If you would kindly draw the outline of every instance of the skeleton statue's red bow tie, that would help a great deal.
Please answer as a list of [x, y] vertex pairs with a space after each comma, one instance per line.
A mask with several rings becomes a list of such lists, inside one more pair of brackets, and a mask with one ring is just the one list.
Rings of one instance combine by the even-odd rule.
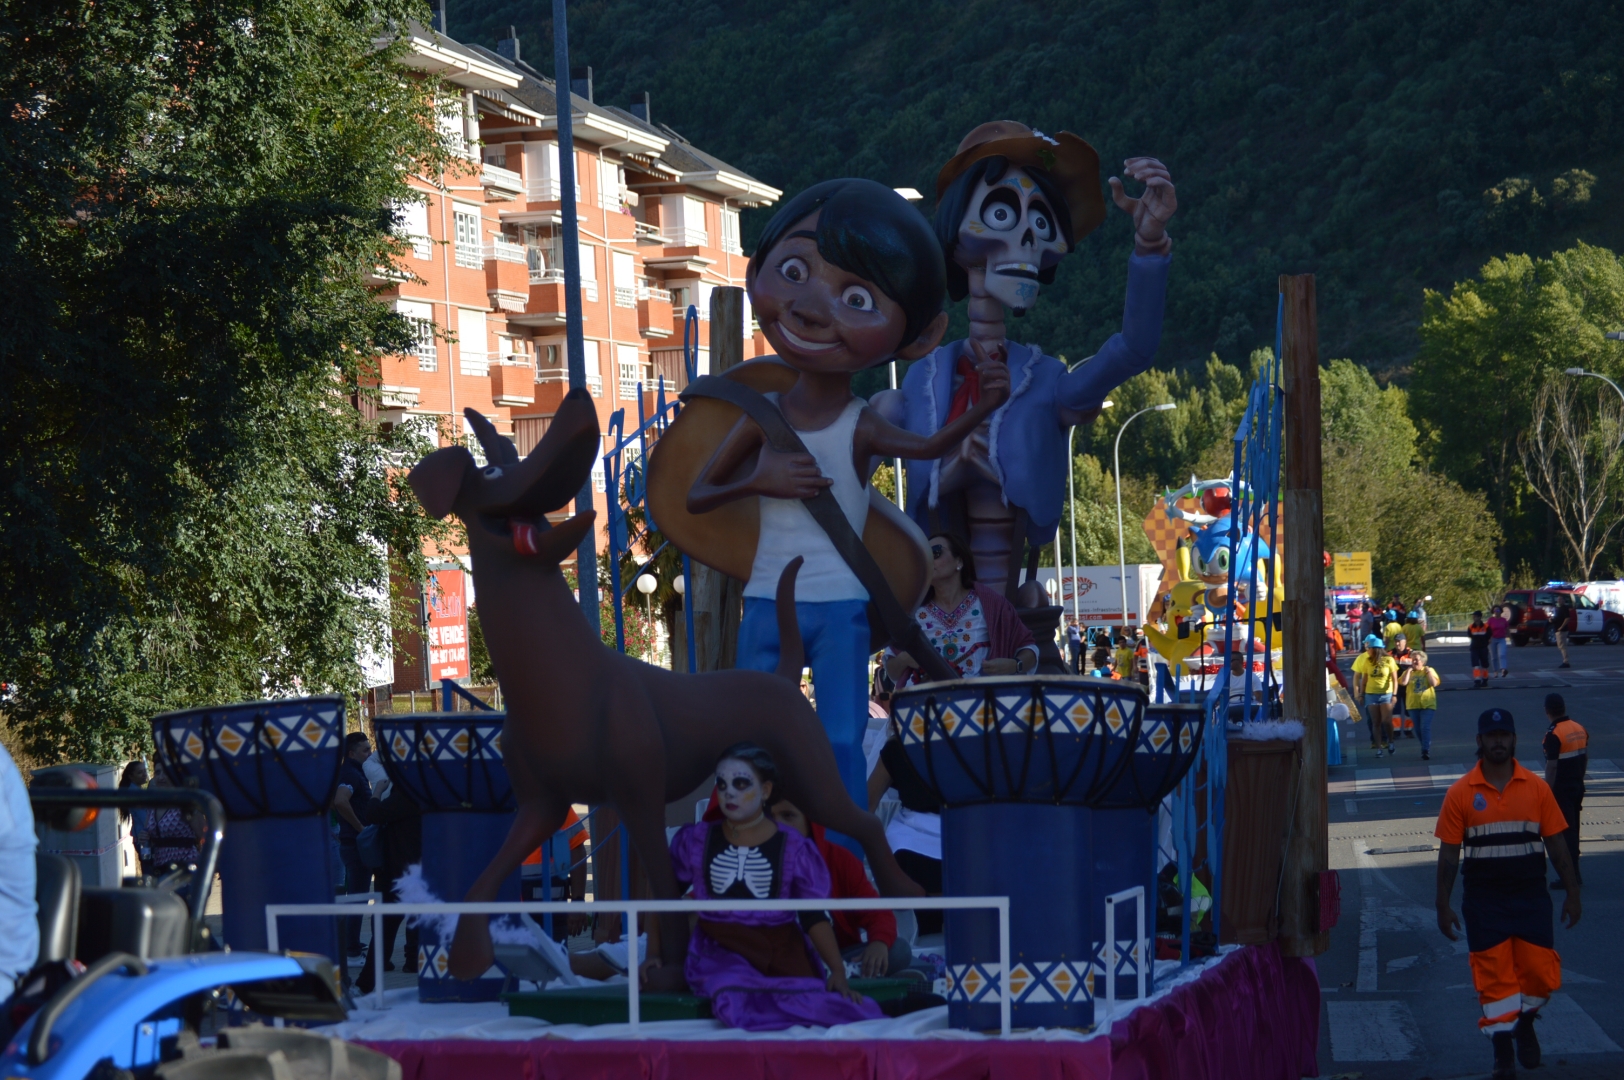
[[525, 522], [513, 522], [511, 528], [514, 549], [518, 554], [530, 556], [537, 554], [538, 550], [537, 541], [538, 531], [533, 524]]

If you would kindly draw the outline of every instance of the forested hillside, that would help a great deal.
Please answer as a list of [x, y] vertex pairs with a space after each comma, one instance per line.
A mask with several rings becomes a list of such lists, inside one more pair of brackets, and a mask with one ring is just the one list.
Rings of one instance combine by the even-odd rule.
[[[1624, 17], [1613, 3], [1530, 4], [1501, 0], [1354, 0], [1332, 4], [1014, 0], [581, 0], [570, 5], [573, 62], [593, 66], [598, 101], [623, 104], [651, 92], [654, 116], [710, 151], [787, 191], [836, 175], [860, 175], [934, 194], [934, 175], [967, 129], [990, 118], [1015, 117], [1044, 130], [1070, 129], [1095, 143], [1110, 174], [1130, 154], [1153, 154], [1167, 162], [1178, 184], [1177, 258], [1161, 365], [1203, 364], [1212, 351], [1234, 364], [1272, 340], [1275, 280], [1282, 271], [1318, 273], [1323, 356], [1348, 356], [1378, 372], [1403, 375], [1418, 346], [1423, 287], [1445, 288], [1508, 250], [1543, 256], [1578, 239], [1623, 248], [1624, 108], [1617, 53]], [[1106, 225], [1083, 245], [1015, 334], [1075, 360], [1092, 352], [1118, 324], [1129, 228], [1114, 209]], [[550, 5], [540, 0], [448, 0], [451, 35], [489, 45], [516, 24], [528, 58], [551, 72]]]

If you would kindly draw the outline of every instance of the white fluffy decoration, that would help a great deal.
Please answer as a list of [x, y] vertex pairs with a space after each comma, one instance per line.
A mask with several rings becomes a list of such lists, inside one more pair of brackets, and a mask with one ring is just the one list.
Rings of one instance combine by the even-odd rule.
[[1296, 741], [1304, 738], [1304, 725], [1300, 720], [1269, 720], [1244, 723], [1237, 729], [1230, 729], [1229, 738], [1251, 741], [1264, 741], [1275, 740]]
[[[490, 937], [496, 943], [540, 946], [545, 936], [532, 920], [525, 916], [499, 916], [490, 922]], [[395, 883], [397, 893], [402, 903], [438, 903], [442, 900], [428, 885], [422, 874], [422, 864], [412, 864]], [[409, 925], [435, 929], [443, 942], [450, 941], [455, 932], [458, 916], [454, 914], [425, 914], [408, 916]]]

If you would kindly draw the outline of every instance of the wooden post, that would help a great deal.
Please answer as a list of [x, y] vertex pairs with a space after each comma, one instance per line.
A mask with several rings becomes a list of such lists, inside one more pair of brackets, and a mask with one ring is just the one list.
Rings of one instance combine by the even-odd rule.
[[[696, 670], [702, 672], [734, 667], [736, 660], [736, 641], [742, 613], [742, 583], [696, 562], [693, 567], [693, 590]], [[710, 374], [720, 374], [743, 362], [743, 310], [744, 290], [738, 287], [720, 286], [713, 289], [710, 301]]]
[[1282, 338], [1282, 384], [1284, 392], [1284, 571], [1285, 599], [1282, 606], [1282, 642], [1284, 649], [1284, 715], [1304, 723], [1301, 771], [1296, 791], [1281, 888], [1281, 947], [1290, 956], [1312, 956], [1328, 950], [1329, 932], [1318, 927], [1320, 873], [1328, 869], [1327, 721], [1325, 671], [1321, 405], [1314, 275], [1280, 276], [1279, 285], [1284, 298]]

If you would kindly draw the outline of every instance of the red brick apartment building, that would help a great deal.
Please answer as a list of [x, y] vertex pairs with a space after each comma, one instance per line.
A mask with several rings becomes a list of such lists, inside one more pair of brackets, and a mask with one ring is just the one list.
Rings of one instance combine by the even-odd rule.
[[[414, 354], [385, 359], [381, 385], [384, 419], [448, 418], [458, 426], [465, 406], [480, 410], [525, 453], [535, 445], [567, 389], [557, 93], [555, 82], [521, 60], [516, 39], [499, 42], [496, 50], [460, 43], [425, 27], [414, 27], [405, 66], [437, 76], [460, 95], [446, 99], [440, 123], [463, 159], [441, 176], [411, 178], [424, 200], [398, 208], [410, 245], [400, 267], [411, 276], [379, 275], [386, 300], [422, 328]], [[683, 314], [690, 303], [699, 309], [700, 374], [707, 372], [709, 293], [717, 285], [743, 285], [747, 260], [740, 245], [739, 210], [773, 204], [782, 193], [698, 149], [650, 116], [648, 100], [626, 109], [593, 102], [589, 79], [571, 95], [586, 373], [605, 433], [614, 410], [626, 408], [629, 428], [636, 426], [638, 386], [649, 392], [662, 379], [668, 396], [687, 382], [682, 359]], [[426, 603], [427, 633], [396, 642], [395, 691], [420, 690], [443, 677], [466, 678], [466, 569], [448, 561], [437, 572]], [[767, 350], [746, 309], [747, 354]], [[593, 475], [604, 522], [602, 465]]]

